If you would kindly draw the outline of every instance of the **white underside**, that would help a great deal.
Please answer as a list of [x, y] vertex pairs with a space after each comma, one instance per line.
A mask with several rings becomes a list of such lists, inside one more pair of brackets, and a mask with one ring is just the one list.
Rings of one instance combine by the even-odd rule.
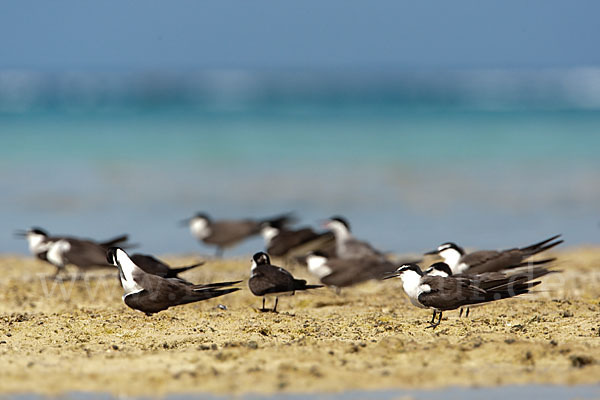
[[50, 243], [46, 256], [47, 260], [51, 263], [57, 267], [61, 268], [65, 266], [66, 262], [64, 255], [70, 250], [71, 246], [68, 241], [64, 240], [58, 240], [60, 241]]
[[208, 223], [205, 219], [196, 218], [191, 220], [189, 225], [191, 233], [199, 240], [202, 240], [206, 238], [211, 235], [211, 230]]
[[425, 284], [421, 284], [421, 276], [413, 271], [405, 271], [401, 276], [403, 283], [403, 288], [405, 292], [414, 306], [421, 308], [428, 308], [419, 302], [418, 299], [419, 295], [423, 293], [427, 293], [431, 291], [430, 286]]
[[307, 260], [307, 267], [309, 272], [314, 275], [320, 279], [333, 273], [330, 267], [326, 265], [327, 260], [325, 257], [313, 256], [309, 256]]
[[27, 233], [28, 248], [32, 254], [37, 255], [46, 251], [47, 251], [51, 243], [52, 242], [46, 242], [46, 237], [42, 235], [31, 233]]
[[279, 234], [279, 230], [275, 228], [268, 226], [266, 226], [261, 229], [261, 234], [263, 237], [267, 246], [269, 246], [274, 238]]

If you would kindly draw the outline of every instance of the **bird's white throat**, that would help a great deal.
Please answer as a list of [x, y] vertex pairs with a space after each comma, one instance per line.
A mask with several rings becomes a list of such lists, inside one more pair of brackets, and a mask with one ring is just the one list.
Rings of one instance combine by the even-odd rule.
[[28, 242], [28, 246], [31, 253], [36, 254], [36, 255], [45, 251], [49, 249], [50, 243], [46, 241], [47, 237], [46, 236], [30, 232], [26, 236]]
[[122, 273], [121, 278], [121, 282], [125, 291], [125, 294], [129, 294], [143, 290], [143, 288], [136, 283], [133, 277], [134, 271], [139, 268], [129, 257], [122, 249], [117, 249], [115, 256], [117, 261], [121, 269]]

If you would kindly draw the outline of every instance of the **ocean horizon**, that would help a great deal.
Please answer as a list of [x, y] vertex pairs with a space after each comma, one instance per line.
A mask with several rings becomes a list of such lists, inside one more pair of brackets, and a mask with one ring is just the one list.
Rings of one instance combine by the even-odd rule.
[[[197, 73], [59, 72], [0, 71], [0, 189], [0, 216], [5, 232], [0, 243], [0, 253], [27, 253], [26, 242], [12, 238], [13, 231], [39, 225], [53, 233], [66, 233], [100, 239], [127, 232], [143, 252], [158, 254], [214, 252], [200, 245], [177, 222], [201, 210], [217, 218], [264, 217], [284, 212], [296, 212], [300, 225], [318, 226], [318, 221], [338, 213], [349, 218], [356, 235], [389, 252], [419, 253], [451, 240], [470, 248], [499, 248], [529, 244], [562, 232], [567, 245], [597, 244], [600, 232], [598, 209], [600, 202], [600, 69], [529, 71], [466, 71], [384, 72], [379, 71], [301, 72], [212, 71]], [[240, 256], [263, 248], [258, 237], [225, 254]]]

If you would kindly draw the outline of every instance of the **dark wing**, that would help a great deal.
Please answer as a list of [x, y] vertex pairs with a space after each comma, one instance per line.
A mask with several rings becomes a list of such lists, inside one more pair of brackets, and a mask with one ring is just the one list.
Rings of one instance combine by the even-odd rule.
[[152, 256], [136, 253], [130, 257], [133, 262], [140, 268], [147, 273], [163, 277], [168, 277], [170, 270], [169, 266], [161, 261]]
[[98, 267], [106, 267], [115, 268], [113, 265], [109, 264], [106, 258], [106, 249], [92, 241], [73, 239], [72, 238], [67, 240], [71, 246], [68, 252], [66, 252], [65, 257], [68, 262], [81, 268]]
[[347, 253], [347, 257], [352, 258], [373, 258], [384, 259], [385, 255], [381, 252], [377, 250], [367, 242], [354, 239], [348, 239], [344, 244], [345, 249]]
[[165, 279], [158, 276], [136, 271], [134, 274], [134, 279], [144, 290], [140, 292], [130, 294], [125, 296], [124, 300], [127, 305], [143, 312], [150, 314], [158, 312], [173, 306], [181, 305], [204, 300], [230, 293], [239, 290], [238, 288], [220, 289], [209, 287], [196, 288], [181, 282], [176, 278]]
[[422, 280], [422, 284], [430, 286], [431, 291], [421, 293], [418, 297], [419, 302], [425, 306], [439, 310], [452, 310], [465, 305], [489, 301], [486, 291], [472, 285], [469, 279], [455, 278], [449, 277], [447, 278], [435, 276], [425, 276]]
[[260, 225], [257, 221], [249, 220], [232, 221], [224, 220], [222, 221], [217, 221], [211, 224], [211, 233], [208, 237], [204, 239], [205, 243], [223, 246], [232, 245], [248, 237], [260, 233]]
[[467, 264], [469, 267], [467, 271], [469, 273], [493, 272], [502, 270], [520, 264], [523, 258], [519, 249], [510, 249], [499, 252], [497, 251], [478, 251], [464, 255], [461, 259], [461, 262]]
[[273, 256], [284, 256], [291, 250], [307, 242], [317, 239], [320, 235], [316, 233], [310, 228], [304, 228], [299, 230], [281, 230], [272, 240], [268, 247], [267, 252]]
[[128, 240], [128, 234], [124, 234], [113, 238], [106, 241], [100, 242], [98, 244], [106, 249], [117, 246], [121, 245]]
[[254, 271], [254, 275], [248, 280], [249, 287], [253, 294], [260, 296], [271, 293], [278, 293], [294, 291], [296, 286], [294, 277], [289, 272], [282, 268], [270, 265], [258, 265]]

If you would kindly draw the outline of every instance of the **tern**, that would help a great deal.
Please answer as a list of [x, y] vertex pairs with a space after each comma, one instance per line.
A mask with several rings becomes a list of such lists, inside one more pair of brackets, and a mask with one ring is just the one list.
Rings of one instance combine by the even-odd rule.
[[291, 273], [280, 267], [272, 265], [268, 254], [263, 252], [258, 252], [253, 255], [251, 262], [251, 274], [248, 283], [250, 291], [256, 296], [263, 296], [262, 311], [268, 311], [265, 307], [265, 296], [275, 296], [275, 303], [272, 312], [276, 312], [279, 296], [290, 295], [294, 295], [296, 291], [320, 288], [323, 285], [307, 285], [307, 280], [295, 279]]
[[48, 232], [41, 228], [37, 227], [33, 227], [25, 231], [20, 230], [15, 232], [16, 237], [25, 237], [27, 241], [30, 252], [39, 259], [44, 261], [48, 261], [46, 255], [51, 243], [60, 240], [77, 240], [91, 242], [106, 249], [110, 247], [122, 244], [128, 240], [128, 235], [124, 234], [113, 238], [103, 242], [98, 242], [88, 239], [80, 239], [68, 236], [52, 236], [48, 234]]
[[476, 251], [471, 253], [466, 253], [464, 249], [452, 242], [443, 243], [436, 249], [424, 254], [437, 254], [443, 258], [445, 263], [448, 264], [454, 275], [455, 274], [467, 272], [472, 273], [491, 272], [531, 265], [539, 265], [548, 263], [556, 259], [548, 259], [531, 262], [525, 261], [530, 257], [539, 253], [550, 249], [562, 243], [564, 240], [556, 240], [562, 235], [557, 235], [538, 243], [525, 247], [508, 249], [499, 251], [491, 250]]
[[[435, 328], [440, 324], [443, 311], [453, 310], [465, 306], [486, 303], [527, 293], [529, 289], [541, 283], [540, 281], [531, 282], [533, 278], [529, 275], [525, 274], [519, 277], [512, 277], [489, 281], [484, 280], [476, 281], [466, 278], [431, 276], [425, 275], [417, 264], [404, 264], [399, 267], [395, 273], [388, 275], [385, 279], [400, 277], [402, 281], [404, 290], [412, 304], [417, 307], [433, 309], [433, 316], [430, 324], [427, 328]], [[434, 320], [438, 312], [439, 314], [437, 324]]]
[[[475, 285], [484, 289], [489, 289], [499, 282], [503, 282], [507, 279], [514, 281], [521, 280], [526, 277], [531, 280], [553, 273], [560, 272], [556, 270], [550, 270], [540, 267], [532, 267], [524, 268], [515, 273], [509, 274], [502, 272], [485, 272], [477, 274], [469, 273], [453, 274], [449, 266], [443, 262], [436, 262], [423, 272], [428, 276], [450, 277], [468, 279]], [[467, 307], [465, 316], [469, 317], [470, 308]], [[459, 318], [463, 313], [463, 308], [460, 307]]]
[[234, 285], [242, 281], [214, 283], [202, 285], [190, 285], [182, 282], [176, 278], [165, 278], [144, 272], [139, 266], [135, 264], [125, 251], [120, 248], [114, 247], [107, 250], [106, 257], [109, 263], [117, 267], [124, 292], [122, 299], [128, 307], [142, 312], [149, 316], [171, 307], [210, 299], [237, 291], [240, 288], [221, 288]]
[[196, 215], [183, 221], [182, 224], [189, 227], [190, 231], [194, 237], [208, 245], [216, 246], [216, 256], [221, 258], [225, 249], [236, 245], [242, 241], [252, 236], [259, 234], [263, 225], [268, 224], [274, 227], [282, 227], [291, 222], [294, 217], [290, 214], [285, 214], [270, 218], [259, 220], [250, 219], [232, 220], [219, 220], [215, 221], [204, 213], [197, 213]]

